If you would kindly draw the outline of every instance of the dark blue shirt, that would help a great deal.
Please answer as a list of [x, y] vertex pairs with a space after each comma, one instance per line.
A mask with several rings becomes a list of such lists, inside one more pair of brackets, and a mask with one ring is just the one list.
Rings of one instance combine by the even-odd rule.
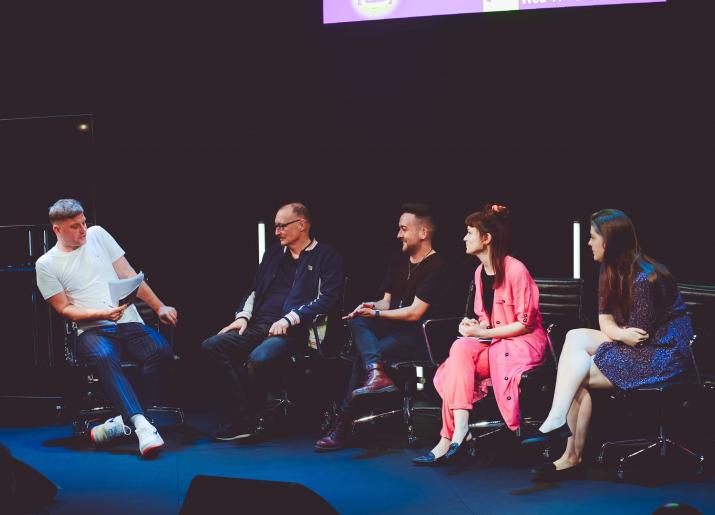
[[284, 303], [289, 294], [294, 282], [298, 260], [292, 258], [291, 252], [285, 252], [284, 256], [280, 259], [275, 276], [268, 287], [263, 298], [261, 299], [261, 303], [253, 317], [254, 322], [260, 324], [272, 324], [286, 314], [283, 310]]
[[[281, 309], [281, 316], [287, 315], [292, 321], [293, 325], [300, 322], [313, 320], [316, 315], [329, 313], [339, 308], [343, 283], [343, 274], [342, 259], [333, 246], [314, 241], [301, 253], [297, 262], [292, 285]], [[288, 252], [286, 248], [276, 243], [267, 249], [256, 273], [253, 287], [243, 298], [235, 317], [244, 317], [254, 321], [253, 317], [263, 306], [266, 293], [278, 271], [282, 260]]]

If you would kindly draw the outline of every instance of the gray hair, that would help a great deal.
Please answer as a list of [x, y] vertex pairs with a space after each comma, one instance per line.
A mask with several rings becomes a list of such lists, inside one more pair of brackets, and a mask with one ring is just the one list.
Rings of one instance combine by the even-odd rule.
[[60, 199], [53, 204], [49, 209], [49, 219], [51, 223], [53, 223], [72, 218], [85, 212], [80, 202], [74, 199]]
[[291, 208], [295, 216], [303, 219], [310, 224], [312, 221], [312, 217], [310, 212], [306, 206], [302, 203], [298, 202], [293, 202], [284, 205], [278, 210], [285, 208]]

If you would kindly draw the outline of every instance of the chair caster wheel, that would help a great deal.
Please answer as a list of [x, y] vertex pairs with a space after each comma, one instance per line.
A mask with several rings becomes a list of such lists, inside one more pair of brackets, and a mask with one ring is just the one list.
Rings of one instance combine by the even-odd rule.
[[551, 458], [551, 448], [549, 447], [545, 447], [542, 452], [542, 456], [547, 460]]
[[89, 429], [88, 424], [84, 421], [72, 421], [72, 432], [75, 437], [83, 437], [88, 433]]
[[626, 476], [625, 469], [621, 466], [619, 466], [616, 472], [616, 478], [620, 481], [624, 481]]
[[696, 467], [695, 472], [694, 474], [697, 479], [702, 478], [704, 475], [704, 460], [702, 456], [701, 459]]
[[419, 441], [418, 437], [414, 436], [408, 436], [407, 441], [408, 447], [413, 448], [419, 446]]
[[599, 455], [596, 459], [596, 462], [600, 465], [604, 465], [605, 461], [605, 457], [603, 455]]

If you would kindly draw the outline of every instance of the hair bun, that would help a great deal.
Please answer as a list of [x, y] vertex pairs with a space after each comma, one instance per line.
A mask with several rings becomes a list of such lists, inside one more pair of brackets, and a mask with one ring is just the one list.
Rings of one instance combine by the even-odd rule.
[[484, 210], [496, 215], [505, 220], [509, 218], [509, 210], [506, 206], [499, 204], [488, 204]]

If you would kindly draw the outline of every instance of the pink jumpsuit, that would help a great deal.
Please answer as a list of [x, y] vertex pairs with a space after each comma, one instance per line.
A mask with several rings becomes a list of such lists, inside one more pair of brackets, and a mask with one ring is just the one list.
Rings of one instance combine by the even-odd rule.
[[443, 401], [442, 413], [443, 425], [440, 435], [451, 440], [454, 429], [453, 409], [470, 409], [487, 394], [487, 387], [492, 386], [499, 410], [509, 429], [516, 430], [519, 426], [520, 417], [519, 406], [519, 381], [523, 372], [543, 363], [544, 354], [547, 344], [547, 337], [543, 328], [539, 308], [539, 295], [538, 288], [523, 263], [509, 255], [505, 257], [505, 278], [501, 285], [495, 289], [493, 307], [490, 318], [483, 307], [482, 297], [481, 264], [475, 272], [475, 293], [474, 310], [479, 322], [487, 322], [490, 327], [496, 328], [519, 321], [530, 329], [528, 333], [514, 337], [494, 339], [490, 345], [480, 342], [475, 338], [465, 337], [457, 339], [452, 345], [448, 359], [439, 367], [434, 379], [434, 384]]

